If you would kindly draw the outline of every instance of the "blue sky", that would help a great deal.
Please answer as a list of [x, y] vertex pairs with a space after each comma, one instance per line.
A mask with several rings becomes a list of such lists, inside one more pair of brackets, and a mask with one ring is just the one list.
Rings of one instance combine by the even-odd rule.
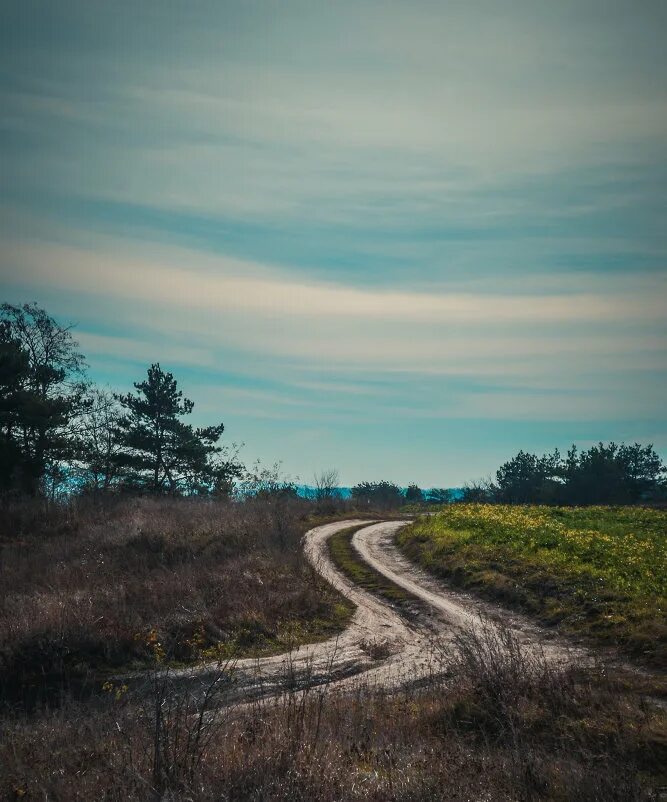
[[605, 439], [651, 442], [667, 457], [666, 389], [667, 249], [667, 106], [666, 5], [655, 2], [309, 2], [125, 2], [8, 2], [3, 5], [0, 33], [0, 273], [4, 300], [35, 300], [60, 319], [74, 322], [94, 379], [125, 391], [153, 360], [172, 370], [195, 405], [198, 422], [225, 422], [227, 440], [244, 441], [246, 459], [282, 460], [285, 471], [307, 482], [319, 468], [338, 467], [343, 483], [386, 478], [403, 484], [452, 485], [487, 474], [519, 449], [543, 450]]

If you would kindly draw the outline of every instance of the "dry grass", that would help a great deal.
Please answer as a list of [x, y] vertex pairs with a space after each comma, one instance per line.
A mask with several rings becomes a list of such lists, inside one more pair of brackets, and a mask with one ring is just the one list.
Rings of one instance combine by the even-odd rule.
[[0, 541], [0, 700], [25, 700], [56, 690], [80, 691], [86, 680], [108, 670], [146, 664], [158, 647], [169, 661], [189, 662], [207, 649], [222, 643], [229, 653], [258, 654], [285, 649], [288, 643], [320, 639], [340, 630], [348, 620], [352, 607], [321, 580], [304, 560], [300, 544], [309, 508], [296, 500], [276, 499], [238, 504], [189, 500], [126, 499], [99, 505], [84, 501], [65, 507], [39, 508], [37, 501], [7, 509]]
[[418, 690], [408, 688], [391, 696], [363, 688], [344, 696], [325, 689], [286, 692], [276, 703], [257, 702], [253, 708], [221, 707], [213, 717], [206, 713], [224, 700], [225, 682], [201, 689], [198, 695], [162, 680], [144, 700], [113, 693], [95, 707], [74, 704], [34, 719], [5, 720], [0, 762], [5, 767], [0, 792], [6, 798], [65, 800], [253, 800], [271, 802], [294, 800], [359, 800], [415, 802], [440, 799], [504, 802], [650, 802], [660, 782], [659, 768], [665, 757], [665, 718], [601, 677], [547, 666], [539, 655], [531, 657], [506, 633], [489, 628], [480, 635], [465, 632], [459, 640], [454, 668], [446, 677]]
[[[276, 701], [258, 701], [242, 707], [234, 703], [233, 662], [185, 684], [168, 671], [169, 659], [194, 660], [217, 640], [246, 651], [276, 648], [282, 642], [324, 633], [342, 622], [348, 607], [304, 565], [300, 544], [308, 508], [282, 500], [244, 505], [161, 500], [36, 511], [33, 506], [11, 509], [3, 519], [0, 627], [4, 707], [0, 707], [0, 799], [210, 802], [214, 800], [424, 802], [431, 800], [510, 802], [655, 802], [667, 760], [666, 715], [641, 699], [631, 684], [617, 683], [600, 672], [552, 666], [538, 653], [526, 651], [509, 633], [491, 626], [461, 634], [454, 647], [434, 644], [434, 660], [443, 651], [443, 672], [435, 670], [429, 684], [388, 695], [360, 684], [356, 692], [342, 695], [324, 685], [310, 688], [285, 676], [285, 693]], [[147, 664], [159, 652], [166, 652], [159, 670], [148, 670], [144, 684], [108, 685], [106, 693], [88, 696], [71, 692], [79, 678], [114, 665]], [[55, 677], [61, 694], [56, 705], [47, 693], [39, 706], [26, 690], [28, 681], [42, 692]], [[372, 642], [364, 645], [376, 659], [383, 659], [392, 645]]]

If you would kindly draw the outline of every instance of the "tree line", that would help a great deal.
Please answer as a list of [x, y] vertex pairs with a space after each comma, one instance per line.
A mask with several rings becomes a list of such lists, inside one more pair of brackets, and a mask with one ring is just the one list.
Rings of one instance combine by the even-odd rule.
[[[60, 491], [104, 493], [123, 490], [138, 493], [196, 495], [229, 494], [239, 482], [255, 494], [297, 495], [295, 483], [281, 480], [275, 468], [246, 470], [235, 452], [220, 445], [224, 424], [196, 428], [186, 421], [195, 404], [182, 393], [173, 375], [156, 363], [150, 366], [145, 377], [134, 383], [134, 391], [123, 394], [100, 388], [87, 381], [85, 360], [69, 326], [63, 326], [35, 303], [16, 306], [5, 303], [0, 308], [0, 494], [55, 495]], [[497, 470], [495, 478], [466, 485], [459, 497], [447, 488], [424, 491], [413, 483], [405, 491], [390, 481], [362, 482], [351, 488], [352, 502], [360, 508], [393, 509], [405, 504], [450, 503], [455, 500], [523, 504], [629, 504], [667, 501], [666, 468], [652, 446], [618, 444], [597, 444], [580, 451], [573, 445], [563, 458], [557, 450], [541, 456], [521, 451]], [[338, 497], [338, 473], [332, 469], [316, 477], [315, 498], [322, 504]]]
[[427, 490], [423, 490], [416, 484], [411, 484], [404, 490], [397, 485], [389, 481], [370, 482], [364, 481], [351, 488], [351, 497], [358, 507], [368, 507], [387, 510], [399, 508], [404, 505], [419, 504], [440, 504], [451, 503], [454, 499], [454, 494], [452, 490], [443, 488], [434, 488]]
[[122, 395], [95, 386], [85, 378], [85, 361], [69, 327], [61, 325], [35, 303], [16, 306], [4, 303], [0, 309], [0, 493], [6, 494], [53, 495], [60, 489], [100, 492], [123, 489], [141, 493], [200, 494], [228, 493], [243, 470], [235, 456], [218, 444], [225, 427], [222, 423], [197, 429], [186, 421], [195, 404], [183, 396], [173, 375], [156, 363], [150, 366], [144, 379], [134, 383], [134, 391]]
[[522, 451], [499, 467], [493, 479], [470, 483], [463, 488], [462, 500], [470, 502], [505, 503], [511, 504], [614, 505], [667, 502], [666, 467], [652, 445], [606, 443], [601, 442], [581, 451], [574, 444], [563, 458], [558, 450], [540, 456]]

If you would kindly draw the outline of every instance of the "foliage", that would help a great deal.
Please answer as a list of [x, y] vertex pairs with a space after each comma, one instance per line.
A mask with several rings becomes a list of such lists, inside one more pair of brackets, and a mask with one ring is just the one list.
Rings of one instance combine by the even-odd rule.
[[405, 497], [405, 502], [409, 504], [414, 503], [418, 504], [423, 502], [425, 500], [424, 493], [418, 485], [414, 484], [410, 484], [406, 489], [404, 499]]
[[397, 540], [409, 555], [428, 567], [467, 587], [472, 587], [540, 615], [544, 620], [612, 642], [654, 659], [665, 652], [667, 637], [664, 615], [667, 602], [667, 512], [637, 507], [596, 507], [580, 508], [454, 504], [400, 532]]
[[146, 380], [135, 384], [135, 394], [117, 395], [84, 382], [84, 360], [69, 326], [62, 326], [35, 303], [16, 306], [4, 303], [0, 309], [0, 492], [54, 497], [79, 491], [106, 492], [121, 487], [143, 492], [229, 495], [243, 468], [235, 451], [217, 445], [225, 426], [192, 427], [181, 419], [192, 412], [193, 402], [183, 397], [172, 374], [163, 371], [159, 364], [151, 365]]
[[397, 485], [388, 481], [382, 481], [378, 482], [362, 482], [351, 488], [352, 499], [361, 506], [368, 507], [372, 507], [384, 510], [393, 509], [401, 506], [404, 501], [403, 493]]
[[540, 457], [521, 451], [511, 460], [501, 466], [496, 473], [497, 489], [497, 500], [506, 503], [524, 504], [539, 499], [545, 500], [557, 495], [557, 489], [552, 486], [560, 474], [561, 459], [559, 453], [556, 449], [552, 454], [548, 454]]
[[522, 451], [497, 469], [495, 482], [489, 479], [467, 484], [463, 490], [463, 501], [468, 503], [551, 504], [631, 504], [667, 500], [666, 469], [652, 445], [600, 443], [580, 452], [573, 444], [564, 460], [558, 450], [541, 456]]
[[122, 469], [122, 482], [132, 488], [145, 489], [153, 493], [201, 493], [228, 490], [231, 478], [238, 472], [235, 465], [217, 462], [212, 458], [222, 450], [216, 444], [225, 428], [223, 424], [196, 429], [182, 421], [182, 417], [191, 413], [194, 406], [192, 401], [183, 397], [172, 374], [164, 371], [157, 362], [149, 368], [146, 380], [134, 384], [137, 393], [115, 396], [126, 412], [118, 419], [117, 436], [123, 450], [117, 457]]
[[71, 456], [74, 443], [70, 423], [81, 406], [82, 392], [74, 378], [82, 374], [84, 363], [68, 327], [62, 326], [35, 304], [16, 306], [4, 303], [0, 309], [0, 482], [2, 491], [14, 490], [34, 495], [45, 488], [45, 480], [56, 473], [59, 463]]
[[636, 503], [643, 500], [650, 500], [664, 491], [663, 473], [667, 470], [651, 445], [617, 445], [613, 442], [607, 445], [601, 443], [579, 453], [573, 445], [562, 468], [564, 487], [563, 499], [572, 504], [590, 503], [597, 504], [613, 503], [618, 504]]
[[448, 504], [453, 502], [454, 498], [454, 494], [451, 489], [443, 488], [431, 488], [426, 493], [426, 501], [430, 504]]

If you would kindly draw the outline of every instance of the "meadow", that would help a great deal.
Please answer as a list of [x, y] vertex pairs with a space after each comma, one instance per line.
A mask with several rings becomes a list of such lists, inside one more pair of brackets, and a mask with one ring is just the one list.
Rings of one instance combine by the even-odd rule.
[[664, 712], [646, 704], [641, 697], [605, 674], [554, 665], [520, 647], [511, 634], [488, 627], [482, 633], [462, 632], [447, 655], [447, 674], [434, 673], [421, 688], [410, 685], [389, 694], [370, 682], [342, 695], [324, 685], [301, 691], [290, 686], [279, 698], [240, 707], [226, 704], [224, 680], [209, 696], [193, 694], [153, 672], [147, 697], [132, 690], [106, 694], [92, 704], [69, 703], [31, 715], [0, 715], [0, 799], [181, 801], [246, 800], [253, 802], [431, 802], [444, 799], [457, 802], [654, 802], [666, 779], [667, 735]]
[[653, 663], [664, 665], [667, 660], [667, 511], [637, 507], [597, 507], [575, 508], [535, 506], [456, 504], [442, 508], [436, 515], [422, 517], [398, 534], [398, 544], [407, 555], [429, 570], [460, 586], [538, 616], [540, 621], [618, 648]]
[[80, 696], [88, 688], [97, 688], [110, 671], [140, 669], [151, 663], [157, 649], [168, 665], [188, 664], [204, 655], [255, 656], [279, 652], [303, 642], [321, 640], [344, 629], [352, 613], [352, 605], [323, 581], [304, 558], [300, 542], [315, 509], [299, 499], [275, 498], [238, 503], [200, 499], [111, 498], [101, 503], [79, 498], [64, 506], [31, 499], [5, 507], [0, 529], [0, 704], [34, 704], [65, 692]]
[[[666, 783], [667, 729], [664, 711], [646, 700], [655, 690], [592, 666], [558, 665], [523, 647], [510, 631], [488, 626], [458, 633], [453, 642], [434, 641], [428, 659], [434, 669], [424, 681], [389, 691], [359, 675], [358, 686], [341, 693], [333, 685], [336, 675], [296, 683], [289, 668], [300, 644], [342, 630], [354, 608], [308, 565], [301, 546], [304, 529], [324, 521], [315, 504], [279, 496], [238, 503], [196, 499], [120, 498], [98, 506], [82, 499], [65, 506], [28, 502], [7, 509], [0, 525], [3, 570], [0, 588], [0, 799], [213, 800], [426, 802], [433, 799], [566, 802], [654, 802], [657, 789]], [[236, 694], [235, 656], [287, 651], [280, 696], [247, 703]], [[358, 584], [400, 605], [411, 601], [362, 562], [351, 544], [352, 527], [331, 538], [328, 550], [338, 566]], [[422, 518], [410, 531], [457, 515], [480, 520], [479, 511], [455, 505], [431, 520]], [[175, 666], [200, 666], [195, 684], [183, 682]], [[382, 662], [390, 652], [369, 643], [369, 658]], [[133, 667], [137, 675], [125, 684], [113, 672]], [[488, 525], [504, 511], [496, 508], [484, 511]]]

